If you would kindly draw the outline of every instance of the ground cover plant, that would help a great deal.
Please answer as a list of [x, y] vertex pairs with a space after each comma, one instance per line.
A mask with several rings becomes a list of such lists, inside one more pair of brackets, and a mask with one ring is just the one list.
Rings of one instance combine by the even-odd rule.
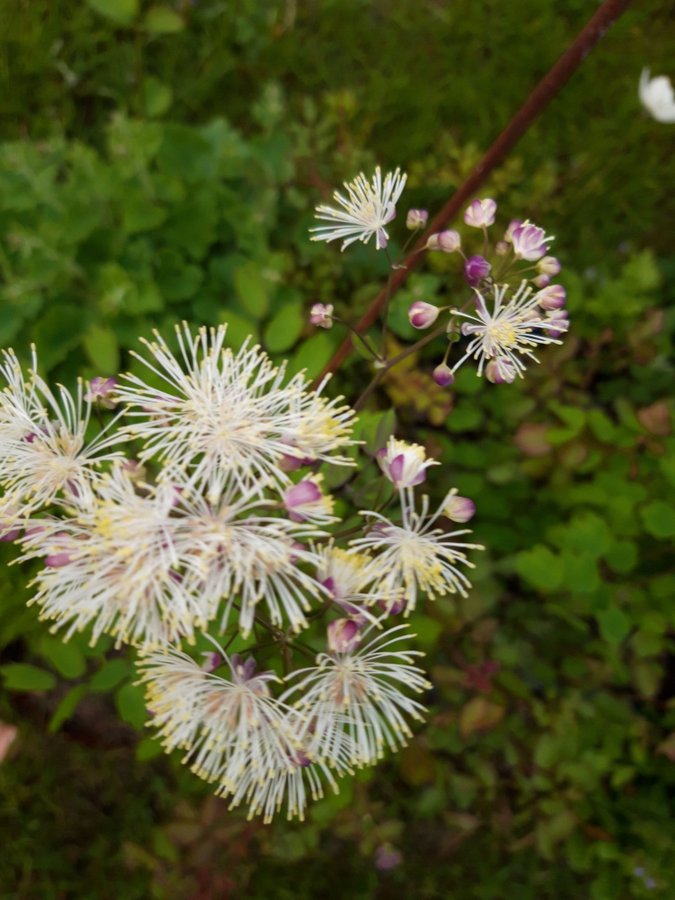
[[[434, 686], [429, 724], [402, 752], [315, 804], [303, 826], [246, 824], [162, 753], [148, 728], [141, 690], [125, 657], [104, 639], [93, 649], [78, 635], [64, 646], [26, 605], [26, 570], [5, 569], [1, 618], [4, 685], [2, 719], [22, 727], [0, 774], [9, 847], [2, 876], [18, 896], [118, 896], [97, 861], [119, 859], [129, 896], [317, 895], [339, 859], [346, 896], [443, 896], [449, 883], [458, 897], [544, 896], [667, 897], [673, 877], [668, 795], [672, 787], [672, 581], [668, 574], [672, 512], [666, 501], [673, 482], [669, 347], [673, 265], [666, 235], [669, 134], [639, 110], [636, 84], [643, 65], [665, 69], [664, 8], [628, 12], [486, 188], [505, 214], [529, 216], [555, 234], [573, 331], [514, 384], [490, 385], [462, 366], [450, 390], [432, 380], [440, 359], [433, 342], [386, 374], [362, 412], [359, 435], [371, 452], [383, 448], [387, 432], [421, 443], [452, 475], [438, 480], [436, 502], [450, 485], [476, 503], [475, 537], [483, 545], [467, 598], [442, 597], [410, 614]], [[333, 186], [378, 163], [408, 169], [407, 206], [435, 206], [459, 183], [493, 134], [493, 118], [507, 115], [588, 14], [583, 4], [526, 17], [517, 5], [502, 13], [491, 57], [475, 62], [486, 35], [477, 15], [397, 3], [392, 13], [370, 4], [353, 4], [351, 23], [342, 4], [325, 3], [313, 16], [285, 4], [263, 13], [257, 3], [231, 10], [205, 3], [175, 9], [154, 32], [147, 8], [130, 22], [114, 21], [83, 4], [69, 20], [67, 4], [50, 4], [40, 16], [20, 4], [6, 4], [5, 76], [18, 86], [3, 102], [6, 141], [1, 148], [2, 345], [14, 344], [25, 364], [33, 338], [50, 383], [113, 376], [130, 366], [128, 352], [153, 326], [167, 334], [180, 319], [215, 327], [225, 320], [236, 351], [251, 332], [268, 352], [315, 377], [331, 356], [343, 332], [311, 327], [310, 305], [332, 306], [335, 317], [354, 320], [387, 274], [385, 255], [357, 244], [349, 260], [306, 238], [315, 203], [329, 203]], [[393, 356], [414, 339], [410, 305], [454, 306], [464, 263], [458, 253], [435, 252], [390, 304], [388, 353]], [[73, 812], [103, 835], [89, 848], [81, 831], [62, 833], [53, 807], [70, 803], [57, 784], [71, 784]], [[376, 22], [388, 48], [361, 88], [344, 64], [373, 57], [366, 22]], [[331, 390], [354, 397], [372, 370], [366, 352], [351, 357]], [[448, 47], [452, 47], [465, 85], [446, 92]], [[177, 63], [197, 56], [205, 60], [191, 78], [176, 77]], [[420, 61], [420, 87], [409, 77], [421, 39], [431, 52]], [[505, 77], [502, 59], [528, 19], [527, 35], [509, 52], [514, 68]], [[106, 771], [118, 789], [101, 801], [99, 777]], [[331, 32], [338, 50], [332, 59], [317, 52]], [[618, 131], [630, 136], [625, 153], [612, 153]], [[402, 209], [389, 249], [398, 254]], [[466, 243], [472, 226], [453, 223]], [[395, 423], [380, 414], [391, 404], [397, 410]]]

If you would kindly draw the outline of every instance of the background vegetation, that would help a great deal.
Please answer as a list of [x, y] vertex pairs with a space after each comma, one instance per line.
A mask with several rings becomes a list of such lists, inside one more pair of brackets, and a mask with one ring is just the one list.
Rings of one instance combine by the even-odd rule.
[[[314, 806], [304, 825], [247, 823], [143, 734], [144, 711], [129, 662], [103, 641], [91, 650], [83, 637], [63, 646], [25, 605], [28, 572], [6, 567], [13, 549], [1, 543], [0, 631], [4, 684], [0, 719], [20, 725], [19, 737], [0, 768], [2, 898], [212, 898], [407, 897], [482, 900], [672, 898], [674, 878], [675, 658], [672, 561], [674, 461], [670, 394], [675, 260], [672, 249], [673, 131], [645, 116], [636, 99], [641, 67], [672, 75], [672, 2], [637, 3], [613, 28], [487, 186], [506, 218], [528, 215], [556, 235], [574, 329], [562, 348], [548, 353], [524, 384], [496, 388], [463, 371], [453, 393], [435, 388], [428, 375], [434, 352], [393, 372], [363, 422], [364, 435], [373, 434], [389, 398], [396, 404], [398, 433], [418, 438], [444, 460], [446, 477], [477, 502], [476, 533], [487, 546], [469, 601], [429, 604], [414, 620], [435, 685], [430, 722], [405, 751]], [[52, 379], [113, 374], [129, 365], [128, 349], [153, 327], [228, 321], [235, 344], [252, 332], [274, 354], [317, 373], [340, 339], [336, 331], [313, 334], [304, 322], [310, 301], [334, 302], [345, 316], [361, 311], [382, 278], [381, 260], [367, 248], [345, 255], [307, 240], [312, 206], [342, 180], [375, 163], [410, 171], [407, 205], [437, 208], [467, 174], [501, 127], [595, 9], [595, 2], [381, 0], [140, 2], [136, 0], [0, 0], [0, 344], [25, 355], [33, 339]], [[460, 286], [453, 259], [446, 257], [412, 280], [393, 306], [390, 323], [398, 340], [408, 339], [404, 311], [412, 297], [453, 296]], [[366, 363], [354, 355], [336, 381], [349, 397], [366, 376]]]

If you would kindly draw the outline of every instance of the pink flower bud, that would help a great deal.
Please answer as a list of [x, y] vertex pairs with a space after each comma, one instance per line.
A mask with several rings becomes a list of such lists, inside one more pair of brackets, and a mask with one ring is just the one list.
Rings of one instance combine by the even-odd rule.
[[538, 260], [545, 255], [548, 249], [547, 243], [550, 239], [541, 228], [528, 222], [524, 222], [513, 229], [512, 236], [512, 242], [515, 254], [517, 258], [529, 261], [534, 261]]
[[202, 664], [201, 669], [206, 672], [212, 673], [222, 665], [223, 659], [220, 653], [214, 651], [210, 652], [204, 653], [204, 661]]
[[340, 654], [349, 653], [356, 649], [360, 641], [361, 637], [358, 624], [354, 620], [342, 618], [334, 621], [329, 624], [327, 630], [328, 647], [330, 652]]
[[92, 403], [99, 402], [102, 407], [108, 409], [112, 409], [117, 405], [117, 401], [110, 396], [113, 392], [117, 385], [117, 380], [113, 377], [106, 378], [102, 377], [96, 377], [89, 382], [89, 388], [85, 395], [85, 400]]
[[428, 239], [426, 247], [431, 250], [438, 250], [447, 253], [451, 253], [457, 251], [461, 245], [461, 238], [458, 232], [454, 230], [446, 230], [442, 232], [433, 234]]
[[553, 284], [543, 289], [535, 295], [538, 305], [545, 310], [554, 310], [559, 309], [565, 305], [566, 299], [566, 292], [564, 287], [557, 284]]
[[454, 375], [451, 369], [446, 364], [442, 363], [435, 368], [432, 373], [433, 380], [441, 387], [446, 387], [450, 385], [454, 382]]
[[533, 283], [537, 288], [545, 288], [550, 282], [550, 277], [545, 274], [540, 274], [531, 279]]
[[504, 237], [505, 242], [511, 243], [513, 238], [513, 234], [516, 228], [520, 227], [522, 224], [521, 220], [514, 219], [510, 223], [505, 232]]
[[464, 217], [465, 223], [470, 226], [479, 228], [488, 227], [494, 223], [497, 206], [496, 202], [491, 198], [473, 200], [465, 212]]
[[453, 522], [462, 523], [466, 523], [474, 516], [476, 508], [474, 503], [471, 499], [452, 494], [447, 501], [444, 510], [445, 515]]
[[502, 357], [490, 360], [485, 369], [485, 375], [488, 381], [494, 384], [512, 383], [516, 377], [516, 370], [511, 360], [506, 357]]
[[73, 560], [67, 552], [58, 552], [56, 553], [47, 555], [44, 561], [46, 566], [54, 568], [60, 568], [69, 565]]
[[434, 324], [440, 312], [439, 308], [429, 303], [422, 301], [414, 301], [408, 309], [408, 317], [412, 326], [417, 329], [425, 329]]
[[554, 309], [547, 311], [546, 315], [545, 322], [550, 323], [555, 326], [546, 329], [546, 334], [554, 338], [558, 338], [569, 329], [569, 320], [567, 311], [564, 309]]
[[332, 498], [323, 495], [319, 486], [316, 481], [309, 478], [301, 481], [297, 484], [286, 490], [283, 496], [283, 502], [291, 520], [297, 522], [316, 519], [330, 520], [330, 515], [332, 508]]
[[0, 532], [0, 542], [12, 542], [16, 540], [19, 536], [21, 532], [21, 528], [14, 528], [4, 532]]
[[407, 602], [405, 597], [397, 597], [393, 599], [383, 599], [378, 600], [378, 606], [389, 615], [398, 615], [406, 609]]
[[546, 256], [538, 261], [537, 268], [540, 273], [552, 276], [559, 274], [561, 267], [559, 260], [557, 258], [550, 256]]
[[423, 209], [410, 209], [407, 214], [406, 223], [406, 228], [410, 230], [417, 230], [425, 227], [428, 219], [428, 211]]
[[311, 307], [309, 320], [312, 325], [326, 329], [332, 328], [333, 324], [333, 318], [332, 318], [334, 307], [332, 304], [325, 304], [317, 303]]
[[479, 255], [474, 255], [465, 261], [464, 271], [465, 277], [470, 286], [475, 287], [479, 286], [483, 279], [491, 272], [491, 265], [485, 258]]

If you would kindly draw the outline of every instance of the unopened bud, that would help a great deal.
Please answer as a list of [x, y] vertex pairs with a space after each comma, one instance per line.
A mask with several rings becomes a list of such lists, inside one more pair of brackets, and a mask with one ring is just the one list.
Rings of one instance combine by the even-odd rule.
[[406, 223], [406, 228], [410, 230], [417, 230], [425, 227], [428, 219], [428, 211], [423, 209], [410, 209], [407, 214]]
[[433, 380], [441, 387], [446, 387], [450, 385], [454, 382], [454, 375], [451, 369], [446, 364], [443, 363], [436, 366], [432, 373]]
[[485, 369], [485, 375], [488, 381], [494, 384], [512, 383], [516, 377], [516, 369], [512, 362], [506, 357], [499, 358], [490, 360]]
[[475, 504], [471, 499], [453, 494], [447, 501], [444, 510], [445, 515], [453, 522], [462, 523], [466, 523], [474, 516], [476, 509]]
[[333, 320], [332, 316], [334, 308], [333, 304], [325, 304], [317, 303], [311, 307], [309, 320], [312, 325], [326, 329], [332, 328], [333, 324]]
[[327, 630], [328, 647], [331, 652], [340, 654], [349, 653], [356, 649], [360, 641], [361, 637], [358, 624], [354, 620], [342, 618], [334, 621], [329, 624]]
[[540, 274], [532, 278], [532, 283], [538, 288], [543, 288], [547, 287], [550, 282], [550, 277], [545, 274]]
[[417, 329], [425, 329], [434, 324], [440, 312], [439, 308], [429, 303], [422, 301], [414, 301], [408, 309], [408, 317], [411, 325]]
[[565, 289], [562, 285], [554, 284], [545, 288], [536, 294], [536, 299], [539, 306], [545, 310], [556, 310], [561, 308], [565, 305], [566, 299], [566, 293]]
[[537, 268], [540, 273], [552, 276], [559, 274], [561, 267], [559, 260], [557, 258], [550, 256], [546, 256], [538, 261]]
[[479, 255], [474, 255], [465, 261], [464, 271], [465, 277], [470, 286], [475, 287], [479, 286], [483, 279], [491, 272], [491, 265], [485, 258]]
[[438, 250], [447, 253], [451, 253], [457, 251], [461, 245], [461, 238], [458, 232], [454, 230], [446, 230], [441, 232], [433, 234], [428, 239], [426, 247], [431, 250]]
[[470, 226], [479, 228], [488, 227], [494, 223], [497, 206], [496, 202], [490, 198], [473, 200], [465, 212], [464, 217], [465, 223]]

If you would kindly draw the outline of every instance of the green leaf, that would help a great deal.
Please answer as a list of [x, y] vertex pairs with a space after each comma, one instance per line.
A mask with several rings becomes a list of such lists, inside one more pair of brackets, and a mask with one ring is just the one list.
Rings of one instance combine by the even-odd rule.
[[543, 545], [537, 545], [531, 549], [520, 553], [516, 559], [516, 567], [519, 574], [539, 590], [547, 592], [556, 590], [562, 583], [564, 572], [564, 565], [562, 559], [554, 554], [549, 548]]
[[476, 696], [467, 702], [460, 712], [459, 721], [460, 732], [463, 737], [467, 737], [475, 733], [490, 730], [499, 724], [505, 713], [505, 708], [494, 703], [483, 696]]
[[293, 374], [303, 369], [307, 369], [307, 377], [312, 378], [318, 375], [330, 359], [337, 345], [336, 340], [329, 332], [322, 332], [311, 337], [303, 342], [296, 353], [289, 362], [289, 373]]
[[20, 691], [49, 691], [56, 685], [56, 677], [50, 672], [29, 664], [14, 663], [0, 667], [0, 673], [3, 677], [6, 689]]
[[93, 325], [85, 335], [83, 341], [85, 350], [91, 362], [96, 368], [100, 375], [111, 375], [118, 372], [120, 366], [119, 347], [116, 335], [112, 328], [100, 325]]
[[148, 10], [144, 20], [144, 28], [149, 32], [153, 34], [167, 34], [180, 32], [184, 27], [184, 21], [180, 15], [175, 11], [165, 7], [155, 6]]
[[267, 325], [264, 332], [264, 343], [267, 350], [271, 353], [278, 353], [287, 351], [294, 346], [302, 331], [305, 324], [304, 305], [302, 299], [298, 298], [289, 302], [283, 303]]
[[151, 118], [159, 117], [166, 113], [170, 107], [173, 100], [173, 92], [170, 86], [167, 85], [152, 75], [144, 79], [143, 86], [143, 93], [146, 115]]
[[72, 679], [81, 677], [86, 669], [86, 662], [83, 653], [74, 645], [45, 635], [41, 640], [38, 648], [39, 652], [60, 674], [66, 678]]
[[596, 613], [601, 635], [607, 641], [613, 644], [617, 644], [624, 640], [630, 631], [631, 627], [631, 622], [623, 611], [615, 606]]
[[138, 12], [139, 4], [139, 0], [86, 0], [88, 6], [105, 17], [121, 25], [128, 25], [132, 23]]
[[147, 714], [146, 710], [143, 690], [138, 686], [128, 682], [118, 689], [115, 696], [115, 704], [121, 718], [128, 724], [138, 729], [142, 728], [147, 718]]
[[238, 350], [247, 338], [252, 337], [254, 342], [258, 340], [258, 325], [236, 312], [232, 311], [224, 311], [221, 317], [221, 321], [227, 324], [227, 333], [226, 344], [236, 350]]
[[137, 761], [144, 762], [153, 759], [162, 754], [163, 750], [161, 743], [157, 739], [150, 737], [146, 737], [141, 740], [136, 747], [135, 754]]
[[66, 721], [72, 716], [80, 701], [87, 693], [87, 689], [86, 685], [77, 685], [70, 690], [62, 699], [58, 705], [48, 725], [48, 730], [53, 733], [59, 730], [65, 721]]
[[105, 662], [99, 671], [94, 674], [89, 684], [89, 690], [96, 692], [105, 692], [111, 690], [130, 675], [131, 671], [131, 664], [125, 659], [117, 658]]
[[35, 342], [39, 349], [41, 366], [48, 371], [67, 357], [69, 353], [80, 341], [82, 332], [86, 326], [86, 316], [81, 308], [61, 303], [55, 303], [36, 324], [34, 331]]
[[241, 307], [247, 314], [256, 319], [261, 319], [267, 314], [270, 301], [270, 282], [261, 273], [262, 264], [252, 261], [248, 261], [236, 269], [234, 273], [234, 281], [236, 293]]
[[675, 506], [664, 501], [658, 500], [652, 502], [645, 506], [639, 511], [645, 527], [649, 534], [659, 539], [667, 539], [675, 536]]

